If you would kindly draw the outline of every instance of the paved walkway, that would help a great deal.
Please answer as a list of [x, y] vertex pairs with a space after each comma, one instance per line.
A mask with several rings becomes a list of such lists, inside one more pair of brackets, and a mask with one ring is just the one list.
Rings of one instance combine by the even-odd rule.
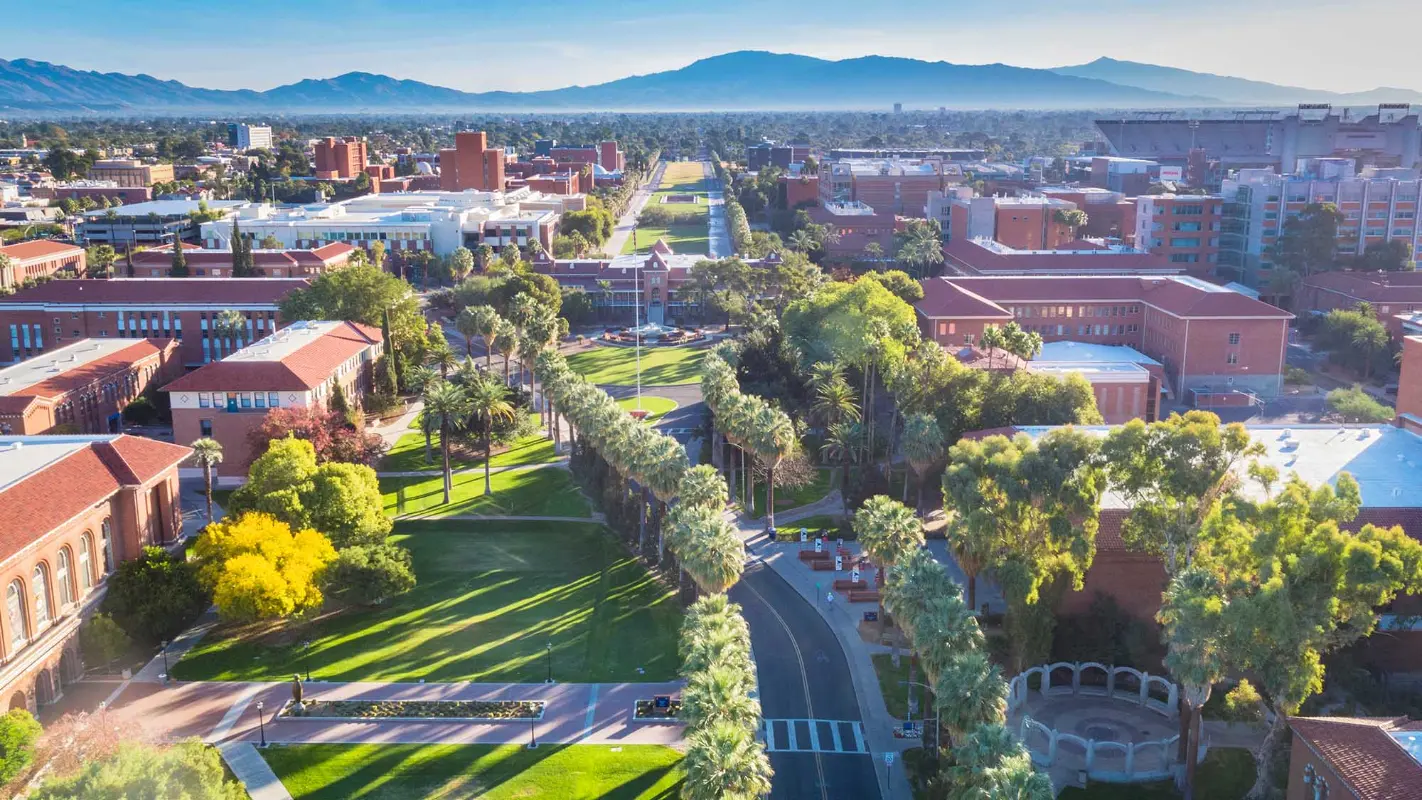
[[218, 750], [234, 774], [244, 785], [251, 800], [292, 800], [292, 796], [260, 754], [255, 746], [247, 742], [228, 742], [218, 746]]
[[371, 431], [381, 436], [387, 448], [393, 448], [403, 435], [411, 431], [411, 426], [416, 418], [423, 409], [423, 400], [416, 399], [402, 415], [382, 425], [370, 427]]
[[[749, 550], [819, 611], [833, 632], [846, 656], [863, 724], [867, 748], [874, 754], [873, 762], [883, 798], [911, 798], [901, 757], [890, 768], [883, 763], [882, 753], [897, 752], [919, 746], [918, 740], [897, 739], [892, 736], [897, 721], [888, 713], [870, 657], [884, 648], [866, 642], [860, 637], [858, 626], [863, 611], [878, 608], [874, 603], [850, 604], [840, 593], [827, 602], [823, 593], [833, 574], [813, 572], [798, 559], [798, 543], [775, 543], [764, 534], [764, 520], [752, 520], [738, 514], [733, 518]], [[842, 509], [837, 492], [814, 504], [777, 513], [777, 524], [824, 513], [839, 513]], [[832, 512], [822, 510], [821, 505], [833, 501]], [[846, 541], [846, 548], [857, 553], [857, 544]]]
[[708, 254], [711, 259], [724, 258], [734, 254], [734, 247], [725, 218], [724, 189], [716, 179], [713, 165], [706, 160], [703, 164], [708, 184], [717, 188], [708, 191]]
[[[551, 461], [533, 464], [499, 466], [490, 468], [490, 474], [505, 472], [528, 471], [546, 468], [568, 469], [568, 458], [564, 456]], [[440, 477], [442, 473], [441, 467], [437, 464], [426, 470], [408, 471], [377, 471], [377, 477], [384, 478], [395, 478], [412, 477], [427, 478]], [[480, 466], [455, 469], [450, 470], [452, 475], [484, 475], [484, 466]]]
[[420, 519], [439, 520], [494, 521], [533, 521], [589, 523], [606, 521], [605, 515], [601, 512], [592, 512], [590, 517], [508, 515], [441, 515], [437, 513], [423, 514], [415, 512], [397, 516], [393, 519], [402, 520], [416, 520]]

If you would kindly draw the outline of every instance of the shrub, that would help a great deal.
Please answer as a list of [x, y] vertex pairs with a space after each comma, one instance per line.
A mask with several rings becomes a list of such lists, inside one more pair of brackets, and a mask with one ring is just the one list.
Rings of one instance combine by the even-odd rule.
[[328, 564], [335, 558], [335, 550], [325, 536], [311, 529], [293, 531], [289, 525], [268, 514], [247, 513], [238, 518], [208, 526], [197, 540], [193, 550], [203, 584], [211, 589], [219, 614], [225, 620], [246, 622], [261, 619], [280, 618], [319, 608], [324, 598], [319, 588]]
[[1300, 367], [1292, 366], [1286, 366], [1284, 373], [1285, 383], [1293, 385], [1306, 385], [1313, 382], [1308, 372]]
[[409, 591], [416, 583], [409, 550], [389, 543], [376, 545], [350, 547], [340, 552], [326, 571], [327, 590], [345, 602], [358, 605], [376, 605], [396, 595]]
[[109, 758], [87, 762], [81, 771], [72, 775], [51, 777], [31, 797], [35, 800], [67, 800], [71, 798], [184, 798], [188, 800], [238, 800], [246, 795], [240, 784], [226, 778], [222, 762], [217, 751], [198, 740], [191, 739], [169, 747], [158, 747], [126, 742]]
[[211, 604], [211, 598], [200, 584], [195, 566], [170, 554], [160, 547], [145, 547], [139, 558], [121, 563], [109, 581], [102, 609], [132, 638], [149, 643], [172, 639], [194, 621]]
[[7, 783], [25, 770], [33, 761], [36, 743], [42, 731], [41, 726], [26, 709], [12, 709], [0, 718], [0, 785]]
[[1341, 417], [1344, 422], [1355, 423], [1378, 423], [1391, 421], [1395, 414], [1393, 409], [1375, 400], [1360, 388], [1356, 386], [1346, 389], [1336, 389], [1327, 394], [1326, 403], [1329, 410]]
[[123, 419], [131, 424], [138, 425], [149, 425], [158, 421], [159, 412], [154, 402], [145, 395], [136, 398], [127, 404], [122, 411]]
[[1242, 722], [1257, 722], [1263, 720], [1262, 700], [1261, 696], [1248, 680], [1241, 679], [1239, 683], [1227, 693], [1224, 699], [1223, 710], [1221, 717], [1227, 721]]
[[1110, 596], [1097, 593], [1087, 614], [1059, 618], [1052, 645], [1052, 661], [1092, 661], [1114, 666], [1127, 666], [1159, 674], [1164, 653], [1159, 640], [1158, 626], [1130, 615]]
[[121, 627], [106, 613], [97, 613], [81, 629], [81, 644], [87, 659], [102, 663], [108, 667], [128, 649], [131, 640]]

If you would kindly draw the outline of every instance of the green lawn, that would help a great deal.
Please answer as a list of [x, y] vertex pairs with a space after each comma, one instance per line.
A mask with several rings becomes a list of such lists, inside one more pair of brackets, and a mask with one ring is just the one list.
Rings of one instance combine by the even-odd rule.
[[[639, 227], [636, 241], [638, 252], [649, 253], [652, 245], [659, 239], [664, 239], [675, 253], [700, 255], [709, 253], [709, 232], [708, 223], [704, 222], [686, 225], [680, 224], [667, 227]], [[633, 239], [629, 236], [619, 254], [625, 255], [633, 253]]]
[[[776, 510], [780, 510], [800, 507], [818, 501], [827, 495], [833, 487], [832, 483], [834, 470], [827, 468], [815, 469], [815, 477], [808, 484], [794, 489], [778, 488], [776, 492]], [[756, 518], [764, 516], [767, 500], [767, 488], [763, 482], [754, 488], [755, 510], [751, 517]], [[738, 499], [742, 493], [738, 490], [732, 499]]]
[[[899, 682], [909, 680], [909, 658], [907, 654], [901, 655], [899, 667], [895, 668], [892, 662], [892, 655], [887, 653], [872, 654], [872, 660], [889, 715], [901, 720], [907, 717], [907, 695], [909, 688]], [[914, 720], [923, 720], [926, 711], [932, 717], [933, 694], [920, 687], [913, 687], [914, 692], [918, 695], [919, 704], [914, 716]], [[927, 683], [923, 670], [917, 665], [914, 670], [914, 682]]]
[[842, 532], [840, 517], [830, 515], [818, 515], [777, 526], [781, 541], [799, 542], [799, 532], [802, 528], [806, 530], [807, 536], [811, 539], [817, 538], [822, 535], [827, 535], [831, 538], [838, 538]]
[[[442, 466], [439, 444], [440, 438], [437, 432], [431, 435], [431, 464], [426, 464], [424, 435], [420, 432], [412, 432], [403, 435], [397, 443], [384, 457], [379, 467], [380, 471], [397, 472], [439, 470]], [[516, 440], [506, 451], [494, 453], [492, 467], [520, 466], [541, 463], [550, 463], [557, 460], [552, 441], [545, 436], [535, 435]], [[456, 459], [452, 451], [451, 459], [452, 469], [465, 469], [482, 467], [483, 459]]]
[[[705, 348], [673, 347], [643, 347], [641, 356], [642, 386], [693, 384], [699, 382], [701, 375], [701, 362], [706, 352]], [[630, 347], [603, 346], [571, 355], [567, 360], [571, 368], [594, 384], [635, 385], [637, 362], [635, 349]]]
[[261, 753], [296, 800], [381, 800], [413, 800], [417, 798], [507, 800], [530, 798], [640, 800], [678, 797], [684, 778], [680, 753], [669, 747], [649, 745], [542, 745], [535, 751], [516, 745], [362, 745], [314, 744], [306, 745], [274, 745]]
[[601, 526], [584, 522], [398, 522], [390, 540], [411, 550], [417, 588], [378, 608], [353, 610], [320, 619], [279, 639], [253, 640], [238, 629], [215, 629], [172, 669], [181, 680], [288, 680], [292, 674], [311, 672], [315, 679], [334, 681], [360, 680], [542, 682], [546, 674], [546, 645], [552, 641], [554, 679], [577, 682], [658, 681], [674, 679], [679, 663], [675, 647], [682, 614], [674, 593], [657, 581]]
[[[1252, 754], [1247, 750], [1235, 748], [1211, 749], [1198, 767], [1196, 775], [1195, 797], [1213, 800], [1240, 800], [1247, 794], [1255, 779], [1255, 764]], [[1175, 790], [1173, 781], [1168, 780], [1154, 783], [1140, 784], [1120, 784], [1090, 783], [1086, 788], [1066, 787], [1059, 796], [1059, 800], [1179, 800], [1181, 794]]]
[[387, 478], [381, 480], [385, 512], [393, 516], [415, 515], [433, 517], [456, 515], [588, 517], [592, 512], [585, 498], [581, 495], [567, 470], [557, 467], [496, 472], [491, 475], [492, 495], [484, 496], [484, 476], [482, 471], [454, 474], [451, 502], [444, 506], [442, 476]]
[[[649, 412], [644, 419], [650, 424], [658, 421], [679, 406], [676, 402], [666, 398], [647, 395], [642, 395], [640, 402], [641, 409]], [[630, 411], [638, 409], [638, 398], [633, 397], [617, 400], [619, 406]]]

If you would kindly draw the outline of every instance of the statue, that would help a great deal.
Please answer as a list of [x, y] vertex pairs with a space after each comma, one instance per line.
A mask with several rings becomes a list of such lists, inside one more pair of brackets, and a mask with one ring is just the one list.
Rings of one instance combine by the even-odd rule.
[[304, 689], [300, 674], [294, 674], [292, 686], [292, 712], [296, 715], [300, 715], [304, 710], [303, 698], [304, 696]]

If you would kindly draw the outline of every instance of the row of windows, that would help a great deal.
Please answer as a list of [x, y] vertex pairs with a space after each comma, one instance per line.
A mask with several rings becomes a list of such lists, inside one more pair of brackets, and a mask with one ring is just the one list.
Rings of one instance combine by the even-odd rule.
[[[1115, 325], [1076, 325], [1076, 336], [1097, 336], [1124, 335], [1137, 333], [1139, 328], [1138, 324], [1119, 324]], [[1021, 326], [1027, 331], [1039, 333], [1045, 336], [1064, 336], [1072, 334], [1071, 326], [1059, 324], [1055, 325], [1033, 325], [1029, 324]]]
[[238, 408], [247, 409], [280, 408], [280, 397], [278, 392], [229, 392], [225, 393], [217, 392], [204, 392], [198, 394], [199, 408]]
[[[7, 588], [6, 597], [7, 620], [10, 628], [8, 657], [12, 657], [52, 623], [55, 609], [61, 614], [94, 587], [94, 577], [91, 565], [93, 561], [93, 537], [87, 530], [80, 538], [77, 570], [73, 569], [71, 549], [66, 544], [57, 555], [53, 587], [50, 580], [50, 569], [47, 560], [36, 564], [30, 576], [29, 592], [20, 579], [13, 580]], [[105, 519], [101, 526], [102, 579], [113, 571], [114, 559], [110, 521]], [[55, 607], [51, 605], [52, 590], [57, 591]]]
[[27, 358], [32, 355], [43, 351], [44, 347], [42, 330], [39, 324], [26, 325], [22, 324], [13, 324], [9, 325], [12, 349], [12, 353], [19, 357], [23, 352], [23, 357]]
[[1015, 306], [1009, 307], [1015, 317], [1021, 318], [1042, 317], [1049, 318], [1062, 317], [1069, 318], [1078, 317], [1082, 318], [1093, 317], [1116, 317], [1140, 314], [1141, 305], [1124, 305], [1122, 306]]

